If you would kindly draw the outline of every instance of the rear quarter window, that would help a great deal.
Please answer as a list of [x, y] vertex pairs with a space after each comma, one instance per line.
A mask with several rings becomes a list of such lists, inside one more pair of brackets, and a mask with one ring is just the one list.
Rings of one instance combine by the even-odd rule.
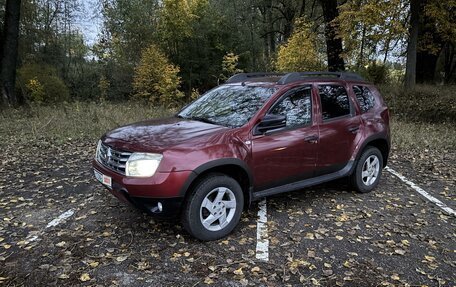
[[354, 87], [353, 85], [353, 91], [362, 113], [364, 113], [374, 108], [376, 101], [375, 97], [371, 90], [368, 87], [359, 85], [355, 85]]

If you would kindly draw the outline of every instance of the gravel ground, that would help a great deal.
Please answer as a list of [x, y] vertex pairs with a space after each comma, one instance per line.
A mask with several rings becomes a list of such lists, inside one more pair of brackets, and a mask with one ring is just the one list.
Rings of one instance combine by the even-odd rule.
[[[202, 243], [190, 237], [177, 222], [156, 220], [117, 201], [101, 186], [94, 181], [90, 167], [96, 142], [78, 142], [70, 140], [64, 144], [54, 144], [45, 140], [24, 144], [5, 139], [1, 152], [0, 183], [0, 285], [17, 286], [81, 285], [86, 286], [286, 286], [456, 286], [456, 218], [447, 214], [386, 171], [376, 191], [368, 194], [351, 193], [343, 180], [267, 199], [269, 244], [269, 262], [258, 261], [255, 256], [258, 206], [254, 204], [243, 216], [239, 225], [228, 238], [214, 242]], [[405, 176], [452, 208], [456, 209], [456, 153], [393, 151], [389, 166]], [[48, 226], [49, 222], [68, 210], [75, 212], [57, 226]]]

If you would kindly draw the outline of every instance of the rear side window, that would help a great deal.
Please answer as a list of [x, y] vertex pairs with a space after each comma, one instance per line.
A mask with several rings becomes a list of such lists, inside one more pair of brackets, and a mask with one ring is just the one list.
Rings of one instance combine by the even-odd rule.
[[375, 98], [373, 94], [370, 90], [369, 88], [362, 86], [353, 86], [353, 90], [356, 96], [356, 98], [362, 112], [363, 113], [367, 112], [375, 106]]
[[311, 103], [311, 86], [307, 86], [289, 95], [284, 98], [271, 110], [271, 114], [280, 115], [286, 116], [286, 126], [289, 127], [300, 126], [304, 125], [308, 125], [312, 122], [311, 111], [312, 106]]
[[343, 86], [337, 85], [319, 85], [318, 87], [321, 104], [322, 114], [323, 120], [328, 120], [351, 114], [350, 113], [350, 107], [349, 98], [346, 90]]

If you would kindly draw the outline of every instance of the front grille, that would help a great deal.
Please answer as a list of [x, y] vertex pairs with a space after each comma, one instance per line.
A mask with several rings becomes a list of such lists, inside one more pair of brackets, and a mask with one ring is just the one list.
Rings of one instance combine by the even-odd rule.
[[101, 143], [98, 153], [97, 160], [104, 166], [112, 170], [121, 174], [125, 175], [126, 163], [132, 153], [128, 152], [121, 151], [115, 150], [108, 146]]

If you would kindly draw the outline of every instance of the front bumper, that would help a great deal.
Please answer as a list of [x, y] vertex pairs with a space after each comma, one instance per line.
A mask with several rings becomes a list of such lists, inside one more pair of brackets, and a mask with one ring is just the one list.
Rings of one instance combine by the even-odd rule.
[[112, 178], [111, 187], [104, 185], [109, 191], [113, 195], [123, 202], [138, 208], [152, 215], [160, 217], [174, 217], [179, 215], [181, 206], [184, 198], [182, 191], [184, 184], [192, 173], [191, 171], [187, 171], [164, 173], [157, 172], [155, 175], [149, 178], [138, 178], [128, 177], [117, 173], [103, 166], [94, 159], [92, 165], [96, 171]]

